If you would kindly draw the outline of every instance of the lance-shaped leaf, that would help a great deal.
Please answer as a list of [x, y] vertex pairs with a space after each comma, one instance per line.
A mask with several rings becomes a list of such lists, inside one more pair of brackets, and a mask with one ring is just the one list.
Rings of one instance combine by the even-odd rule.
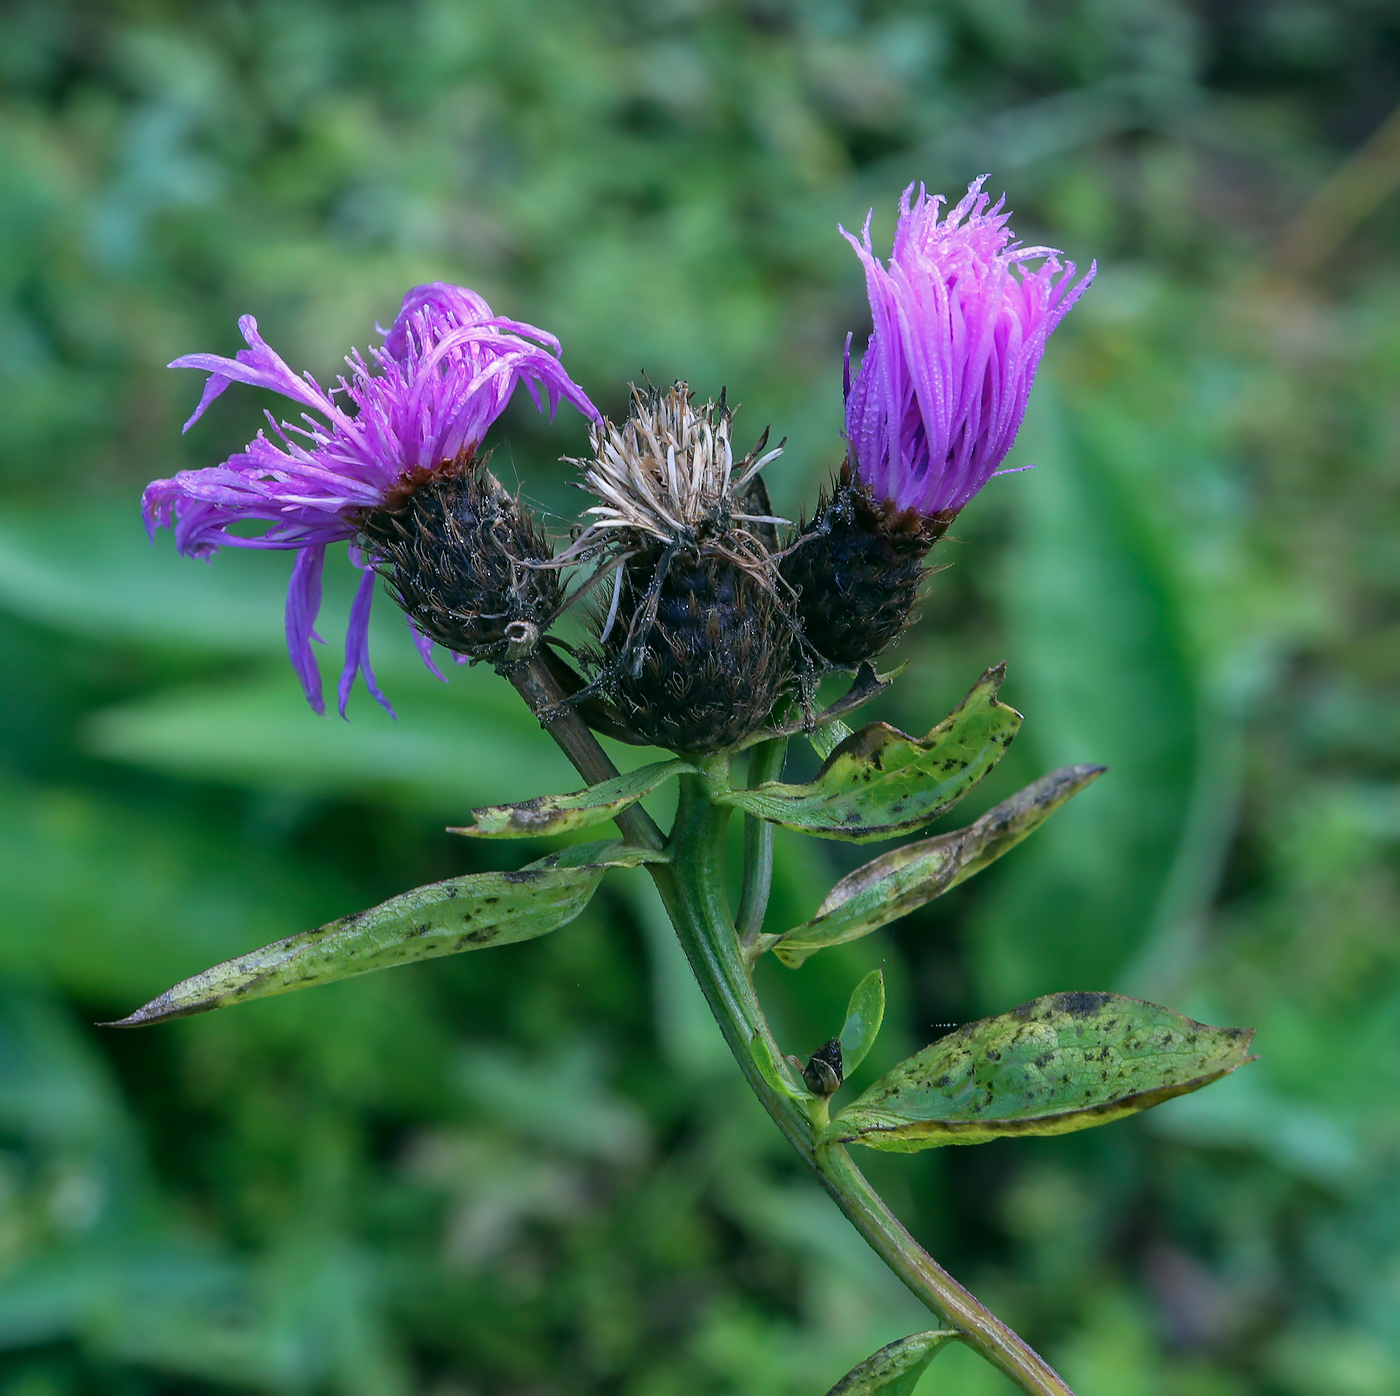
[[956, 711], [919, 739], [881, 722], [869, 724], [849, 736], [830, 754], [811, 783], [797, 786], [771, 781], [755, 788], [719, 793], [714, 798], [764, 819], [814, 836], [866, 842], [920, 829], [955, 804], [996, 764], [1020, 727], [1021, 714], [997, 701], [997, 690], [1006, 673], [1003, 665], [986, 672]]
[[1210, 1027], [1154, 1004], [1106, 993], [1059, 993], [1038, 998], [1000, 1016], [965, 1025], [901, 1064], [830, 1121], [825, 1137], [828, 1141], [857, 1142], [887, 1151], [908, 1152], [950, 1144], [972, 1144], [1016, 1134], [1053, 1135], [1103, 1124], [1205, 1086], [1248, 1061], [1253, 1029]]
[[969, 827], [897, 848], [862, 866], [837, 883], [812, 919], [769, 943], [780, 960], [792, 968], [800, 965], [817, 950], [861, 937], [935, 899], [996, 860], [1035, 830], [1053, 811], [1104, 772], [1104, 766], [1083, 765], [1056, 770], [990, 810]]
[[828, 1392], [826, 1396], [912, 1396], [920, 1378], [938, 1352], [948, 1343], [958, 1338], [956, 1331], [934, 1330], [912, 1335], [886, 1345], [851, 1371]]
[[631, 866], [660, 857], [648, 851], [623, 847], [618, 840], [573, 846], [515, 871], [465, 875], [415, 889], [378, 906], [279, 941], [213, 967], [173, 987], [113, 1026], [138, 1026], [322, 984], [413, 961], [532, 939], [562, 926], [581, 913], [608, 867]]
[[682, 760], [674, 759], [648, 765], [569, 794], [537, 797], [520, 803], [478, 808], [471, 812], [475, 822], [471, 826], [451, 828], [449, 832], [487, 838], [517, 838], [556, 834], [578, 830], [611, 820], [674, 776], [697, 773], [697, 768]]
[[885, 1006], [885, 995], [882, 970], [876, 969], [867, 974], [857, 985], [850, 999], [840, 1038], [844, 1075], [849, 1076], [860, 1065], [873, 1045], [882, 1024]]

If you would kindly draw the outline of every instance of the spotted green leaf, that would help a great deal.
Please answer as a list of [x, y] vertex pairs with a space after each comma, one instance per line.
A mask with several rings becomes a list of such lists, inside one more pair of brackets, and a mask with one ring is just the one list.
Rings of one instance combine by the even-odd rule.
[[1103, 1124], [1205, 1086], [1248, 1061], [1253, 1029], [1210, 1027], [1151, 1003], [1106, 993], [1059, 993], [1038, 998], [1002, 1015], [963, 1026], [901, 1064], [830, 1121], [824, 1138], [838, 1142], [857, 1142], [886, 1151], [909, 1152], [951, 1144], [973, 1144], [1015, 1134], [1053, 1135]]
[[1003, 802], [966, 828], [910, 844], [874, 859], [838, 882], [819, 908], [817, 916], [770, 942], [781, 962], [794, 968], [822, 948], [857, 939], [929, 902], [986, 867], [1033, 832], [1052, 812], [1103, 773], [1104, 767], [1085, 765], [1056, 770]]
[[844, 1074], [848, 1076], [860, 1065], [873, 1045], [882, 1024], [885, 1005], [885, 996], [882, 970], [876, 969], [867, 974], [857, 985], [851, 996], [840, 1038]]
[[1021, 715], [996, 700], [997, 690], [1006, 673], [1003, 665], [986, 672], [957, 709], [922, 738], [913, 737], [883, 722], [870, 723], [843, 740], [827, 758], [811, 783], [799, 786], [772, 781], [752, 789], [721, 792], [714, 798], [771, 822], [816, 836], [859, 842], [888, 838], [921, 828], [955, 804], [996, 764], [1020, 727]]
[[178, 984], [113, 1026], [139, 1026], [322, 984], [409, 962], [536, 938], [567, 923], [584, 909], [607, 868], [655, 860], [656, 853], [622, 847], [619, 841], [603, 841], [573, 846], [515, 871], [465, 875], [415, 889], [378, 906], [279, 941], [220, 964]]
[[697, 768], [682, 760], [676, 759], [648, 765], [570, 794], [537, 797], [520, 803], [484, 807], [472, 810], [472, 826], [452, 828], [449, 832], [488, 838], [517, 838], [564, 833], [589, 827], [611, 820], [674, 776], [696, 773]]
[[938, 1352], [947, 1344], [960, 1336], [954, 1331], [934, 1330], [905, 1337], [883, 1347], [852, 1370], [828, 1392], [826, 1396], [912, 1396], [920, 1378]]

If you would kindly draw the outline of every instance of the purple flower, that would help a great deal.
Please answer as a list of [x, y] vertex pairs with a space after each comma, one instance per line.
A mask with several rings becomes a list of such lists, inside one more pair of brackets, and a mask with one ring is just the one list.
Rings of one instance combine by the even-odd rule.
[[[143, 494], [143, 511], [149, 531], [171, 526], [181, 553], [206, 558], [225, 546], [297, 550], [287, 598], [286, 631], [291, 660], [313, 709], [324, 712], [319, 671], [313, 649], [326, 547], [340, 541], [356, 542], [363, 513], [384, 504], [393, 493], [476, 448], [522, 382], [542, 410], [542, 390], [553, 413], [562, 397], [592, 420], [600, 414], [560, 364], [558, 340], [534, 326], [495, 316], [480, 295], [445, 282], [411, 289], [381, 347], [347, 356], [350, 374], [327, 392], [308, 373], [298, 375], [262, 340], [251, 315], [238, 322], [248, 347], [231, 359], [211, 354], [184, 355], [169, 367], [200, 369], [210, 375], [186, 432], [232, 381], [270, 389], [303, 407], [299, 422], [268, 420], [275, 440], [263, 433], [221, 465], [154, 481]], [[363, 671], [369, 692], [391, 713], [369, 666], [367, 632], [374, 587], [374, 559], [352, 545], [350, 559], [364, 572], [351, 609], [338, 697], [342, 717], [357, 673]], [[431, 669], [431, 642], [415, 630], [419, 651]], [[269, 524], [261, 533], [234, 532], [241, 525]]]
[[[864, 264], [874, 329], [856, 377], [851, 382], [847, 342], [846, 429], [855, 471], [877, 498], [925, 516], [961, 509], [997, 471], [1015, 439], [1048, 337], [1094, 277], [1096, 264], [1073, 286], [1074, 267], [1049, 247], [1024, 248], [1013, 241], [1002, 199], [990, 209], [983, 176], [972, 183], [962, 201], [939, 221], [942, 196], [929, 197], [922, 186], [911, 206], [912, 184], [904, 193], [888, 267], [873, 254], [868, 216], [860, 243], [841, 228]], [[1026, 264], [1043, 258], [1034, 271]]]

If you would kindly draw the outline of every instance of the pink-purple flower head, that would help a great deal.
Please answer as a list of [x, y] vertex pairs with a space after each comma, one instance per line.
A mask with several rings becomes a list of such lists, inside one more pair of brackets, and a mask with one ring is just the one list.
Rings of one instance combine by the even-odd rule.
[[[558, 340], [532, 325], [494, 316], [483, 298], [462, 287], [436, 282], [410, 290], [381, 347], [347, 356], [350, 373], [327, 391], [308, 373], [296, 374], [262, 339], [251, 315], [238, 322], [248, 347], [231, 359], [211, 354], [184, 355], [169, 366], [204, 370], [210, 376], [186, 432], [233, 381], [270, 389], [303, 407], [298, 423], [268, 418], [272, 437], [263, 432], [221, 465], [153, 482], [142, 497], [148, 531], [171, 526], [181, 553], [206, 558], [224, 546], [296, 550], [286, 609], [286, 634], [292, 662], [313, 709], [324, 712], [319, 670], [313, 648], [326, 546], [360, 537], [359, 520], [399, 491], [475, 450], [522, 382], [540, 410], [565, 399], [592, 420], [600, 414], [560, 364]], [[368, 623], [374, 588], [374, 558], [351, 546], [351, 559], [364, 573], [352, 604], [338, 694], [342, 716], [356, 675], [362, 671], [371, 694], [388, 709], [368, 662]], [[415, 629], [415, 639], [429, 668], [431, 643]], [[261, 532], [238, 531], [250, 524], [267, 524]]]
[[846, 379], [846, 432], [855, 473], [881, 501], [928, 516], [961, 509], [999, 469], [1017, 435], [1047, 339], [1094, 277], [1096, 265], [1075, 285], [1075, 266], [1054, 249], [1014, 243], [1002, 199], [990, 208], [982, 177], [972, 183], [963, 199], [940, 220], [943, 197], [905, 189], [888, 265], [874, 256], [868, 216], [861, 241], [842, 229], [864, 264], [874, 329], [854, 381], [850, 380], [848, 339]]

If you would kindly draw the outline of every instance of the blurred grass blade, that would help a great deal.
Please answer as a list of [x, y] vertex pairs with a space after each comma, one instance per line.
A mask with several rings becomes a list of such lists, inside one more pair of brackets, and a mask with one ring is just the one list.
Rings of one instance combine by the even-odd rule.
[[876, 969], [867, 974], [857, 985], [850, 999], [845, 1020], [840, 1035], [844, 1073], [848, 1077], [865, 1058], [876, 1039], [883, 1021], [885, 1002], [883, 971]]
[[715, 798], [773, 823], [816, 836], [865, 843], [922, 828], [955, 804], [995, 765], [1020, 728], [1021, 714], [997, 701], [997, 690], [1005, 675], [1004, 665], [987, 671], [956, 710], [922, 738], [914, 738], [883, 722], [870, 723], [847, 738], [830, 754], [811, 784], [793, 785], [771, 782], [753, 789], [725, 792]]
[[327, 983], [410, 962], [536, 938], [568, 923], [584, 909], [607, 868], [656, 860], [656, 853], [623, 847], [618, 840], [578, 845], [537, 861], [518, 871], [466, 875], [421, 887], [372, 908], [279, 941], [213, 967], [178, 984], [113, 1026], [138, 1026]]
[[1254, 1029], [1213, 1028], [1156, 1005], [1112, 994], [1072, 992], [1044, 996], [996, 1017], [965, 1025], [902, 1063], [829, 1123], [828, 1140], [862, 1143], [881, 1150], [907, 1152], [951, 1144], [974, 1144], [1014, 1134], [1060, 1134], [1099, 1125], [1198, 1089], [1254, 1059], [1247, 1053]]
[[826, 1396], [912, 1396], [921, 1376], [941, 1349], [959, 1336], [955, 1331], [933, 1330], [905, 1337], [883, 1347], [852, 1370], [828, 1392]]
[[449, 832], [488, 838], [517, 838], [570, 832], [608, 821], [676, 775], [698, 773], [698, 768], [682, 760], [676, 759], [648, 765], [570, 794], [538, 797], [520, 803], [489, 806], [472, 810], [473, 826], [450, 828]]
[[371, 797], [427, 809], [443, 821], [460, 818], [462, 809], [523, 789], [555, 790], [571, 778], [571, 768], [550, 742], [540, 742], [537, 724], [507, 686], [487, 670], [452, 667], [450, 686], [435, 680], [422, 665], [395, 674], [391, 696], [400, 717], [396, 722], [370, 701], [352, 708], [352, 721], [319, 719], [310, 712], [284, 659], [271, 668], [218, 682], [169, 689], [88, 715], [81, 730], [85, 748], [100, 756], [183, 777], [323, 796]]
[[859, 938], [933, 900], [989, 865], [1032, 833], [1049, 815], [1104, 772], [1103, 766], [1081, 765], [1054, 771], [1017, 793], [965, 828], [911, 844], [874, 859], [837, 882], [814, 918], [773, 940], [771, 948], [784, 964], [796, 968], [819, 949]]

